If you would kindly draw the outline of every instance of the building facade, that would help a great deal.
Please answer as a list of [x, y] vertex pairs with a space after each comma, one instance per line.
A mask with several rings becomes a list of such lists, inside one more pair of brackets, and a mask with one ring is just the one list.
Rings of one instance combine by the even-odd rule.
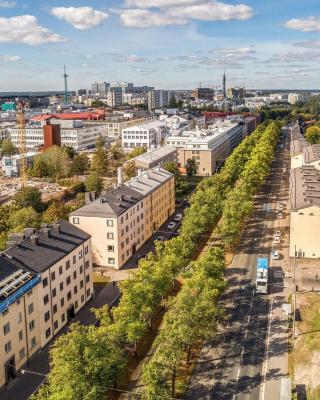
[[148, 107], [149, 111], [152, 111], [159, 108], [160, 109], [169, 105], [172, 95], [171, 91], [165, 90], [151, 90], [148, 94]]
[[165, 124], [160, 121], [154, 121], [145, 124], [129, 127], [122, 130], [122, 147], [126, 149], [131, 149], [137, 147], [142, 147], [151, 148], [155, 147], [160, 144], [164, 136], [166, 131]]
[[[93, 296], [91, 242], [90, 235], [82, 231], [75, 226], [66, 221], [61, 221], [52, 225], [43, 224], [39, 231], [29, 228], [25, 229], [23, 234], [12, 234], [7, 244], [7, 248], [0, 258], [0, 268], [5, 263], [13, 263], [18, 271], [13, 269], [14, 276], [7, 274], [0, 284], [3, 288], [0, 293], [9, 293], [5, 298], [0, 297], [1, 317], [3, 327], [0, 334], [5, 334], [6, 338], [0, 341], [0, 368], [4, 367], [0, 373], [0, 383], [4, 384], [14, 377], [14, 370], [24, 364], [39, 348], [43, 348], [76, 314]], [[9, 287], [17, 287], [15, 292], [10, 295]], [[6, 367], [8, 360], [13, 369], [11, 370]], [[23, 277], [24, 284], [20, 287], [20, 282]], [[11, 336], [6, 335], [8, 329]]]
[[127, 162], [134, 162], [137, 168], [144, 170], [148, 170], [160, 165], [162, 165], [167, 162], [172, 162], [177, 163], [177, 149], [164, 146], [149, 151], [132, 159]]
[[118, 187], [102, 194], [100, 198], [96, 199], [70, 214], [69, 221], [91, 235], [92, 239], [93, 261], [97, 268], [109, 267], [119, 269], [126, 263], [145, 242], [175, 211], [175, 191], [174, 176], [158, 167], [144, 172], [122, 185], [120, 176]]

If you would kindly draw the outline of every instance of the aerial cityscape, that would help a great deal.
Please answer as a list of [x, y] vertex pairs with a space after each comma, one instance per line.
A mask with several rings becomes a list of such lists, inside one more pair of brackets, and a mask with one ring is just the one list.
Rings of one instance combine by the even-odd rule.
[[320, 38], [320, 8], [317, 0], [240, 0], [99, 0], [31, 1], [0, 0], [0, 400], [173, 400], [320, 400]]

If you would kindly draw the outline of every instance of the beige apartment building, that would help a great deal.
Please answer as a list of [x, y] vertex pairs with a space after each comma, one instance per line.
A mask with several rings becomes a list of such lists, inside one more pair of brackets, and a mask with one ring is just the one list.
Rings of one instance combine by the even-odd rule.
[[305, 165], [291, 170], [290, 185], [290, 204], [291, 208], [290, 225], [290, 257], [295, 257], [306, 259], [320, 258], [320, 242], [319, 238], [320, 216], [320, 171], [313, 166]]
[[119, 173], [118, 187], [105, 192], [98, 198], [81, 208], [71, 213], [69, 218], [70, 222], [78, 226], [92, 237], [93, 262], [96, 267], [111, 267], [119, 270], [126, 262], [145, 242], [175, 211], [175, 189], [174, 176], [158, 166], [148, 171], [140, 172], [138, 176], [123, 184]]
[[14, 234], [9, 237], [7, 248], [2, 254], [0, 260], [0, 309], [1, 313], [0, 318], [0, 374], [0, 387], [15, 377], [16, 373], [16, 368], [20, 368], [39, 348], [43, 348], [76, 314], [93, 295], [92, 272], [91, 241], [90, 235], [66, 221], [61, 221], [52, 225], [43, 224], [39, 231], [29, 228], [25, 229], [23, 234]]

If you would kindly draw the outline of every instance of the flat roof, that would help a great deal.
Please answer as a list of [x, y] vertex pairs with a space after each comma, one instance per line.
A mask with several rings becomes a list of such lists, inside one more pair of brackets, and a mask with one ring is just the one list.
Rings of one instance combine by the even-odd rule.
[[154, 162], [158, 159], [160, 159], [166, 156], [171, 154], [176, 153], [176, 149], [171, 147], [166, 146], [162, 146], [164, 147], [157, 148], [140, 155], [130, 160], [131, 161], [138, 161], [147, 163]]
[[291, 170], [290, 181], [290, 202], [291, 210], [297, 210], [312, 206], [314, 205], [320, 207], [320, 171], [311, 165], [303, 165], [302, 167], [293, 169]]

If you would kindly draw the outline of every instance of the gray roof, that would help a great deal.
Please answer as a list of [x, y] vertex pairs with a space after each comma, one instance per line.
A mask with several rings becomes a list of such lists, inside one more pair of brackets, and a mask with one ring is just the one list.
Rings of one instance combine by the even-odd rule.
[[315, 161], [320, 160], [320, 144], [313, 144], [315, 145], [310, 145], [303, 148], [304, 161], [307, 165], [308, 164]]
[[142, 200], [147, 195], [155, 190], [173, 177], [172, 174], [158, 167], [143, 172], [138, 176], [133, 178], [129, 181], [115, 188], [105, 192], [97, 199], [90, 203], [72, 212], [69, 216], [82, 216], [108, 218], [106, 217], [116, 218], [132, 206]]
[[44, 227], [34, 235], [31, 236], [24, 239], [14, 246], [8, 249], [4, 252], [14, 262], [21, 266], [37, 273], [42, 272], [56, 263], [91, 237], [91, 236], [67, 221], [61, 220], [55, 224]]
[[290, 200], [291, 210], [297, 210], [315, 205], [316, 206], [320, 206], [320, 171], [313, 166], [309, 165], [304, 165], [303, 167], [297, 168], [291, 170], [290, 184], [291, 184], [290, 196]]
[[8, 258], [5, 255], [1, 254], [0, 257], [0, 282], [7, 278], [16, 272], [20, 270], [20, 268]]
[[309, 142], [301, 135], [301, 137], [292, 141], [291, 144], [290, 148], [291, 156], [296, 156], [303, 153], [303, 149], [308, 146], [310, 146]]
[[137, 191], [125, 185], [122, 185], [118, 187], [102, 193], [100, 197], [92, 202], [76, 210], [69, 215], [74, 216], [79, 216], [100, 217], [104, 218], [109, 217], [116, 217], [120, 215], [133, 205], [143, 199], [143, 195]]
[[157, 162], [155, 161], [160, 160], [164, 157], [168, 155], [176, 153], [177, 151], [176, 149], [171, 147], [164, 146], [159, 148], [158, 148], [138, 156], [130, 160], [131, 161], [138, 161], [146, 163]]

